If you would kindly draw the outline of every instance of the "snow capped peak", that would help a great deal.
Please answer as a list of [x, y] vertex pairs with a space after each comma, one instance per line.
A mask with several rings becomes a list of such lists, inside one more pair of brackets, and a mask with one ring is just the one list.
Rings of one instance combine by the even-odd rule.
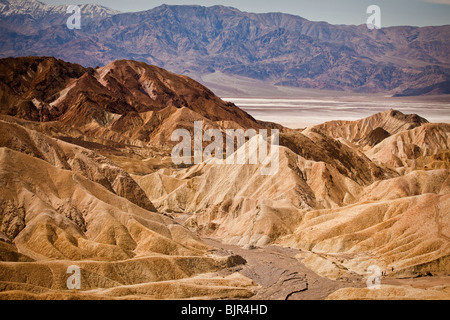
[[[65, 14], [69, 5], [48, 5], [37, 0], [0, 0], [0, 14], [7, 16], [19, 14], [27, 14], [35, 18], [39, 18], [49, 14]], [[85, 17], [93, 19], [107, 17], [120, 13], [120, 12], [106, 7], [94, 4], [86, 4], [84, 5], [80, 5], [81, 12]]]

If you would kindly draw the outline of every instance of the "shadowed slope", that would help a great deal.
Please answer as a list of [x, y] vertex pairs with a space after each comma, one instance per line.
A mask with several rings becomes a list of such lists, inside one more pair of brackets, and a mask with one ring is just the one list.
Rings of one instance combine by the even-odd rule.
[[336, 139], [344, 139], [349, 142], [363, 147], [367, 145], [373, 146], [373, 141], [369, 137], [374, 135], [373, 131], [382, 129], [383, 131], [382, 136], [392, 135], [402, 131], [412, 129], [427, 123], [427, 120], [416, 115], [405, 115], [398, 111], [392, 109], [357, 121], [331, 121], [314, 127], [314, 128], [322, 131], [328, 135]]

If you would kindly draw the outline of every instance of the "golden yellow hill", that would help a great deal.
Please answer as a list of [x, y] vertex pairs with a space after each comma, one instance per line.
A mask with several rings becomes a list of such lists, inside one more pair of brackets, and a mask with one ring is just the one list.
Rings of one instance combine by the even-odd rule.
[[[225, 295], [234, 297], [251, 296], [253, 284], [243, 278], [231, 280], [212, 275], [211, 287], [205, 280], [179, 282], [175, 280], [187, 279], [201, 274], [214, 272], [243, 262], [232, 257], [216, 257], [208, 255], [208, 247], [195, 235], [169, 218], [157, 213], [148, 211], [117, 195], [96, 183], [75, 172], [53, 166], [47, 162], [6, 148], [0, 148], [0, 174], [2, 183], [0, 200], [2, 204], [0, 233], [2, 238], [0, 270], [1, 298], [59, 298], [70, 297], [74, 294], [66, 290], [67, 267], [74, 264], [81, 267], [83, 290], [141, 285], [136, 292], [133, 288], [116, 290], [112, 293], [88, 293], [84, 298], [99, 298], [137, 295], [148, 298], [162, 298], [165, 292], [171, 288], [181, 288], [173, 291], [172, 298], [186, 298], [195, 296], [218, 297]], [[214, 286], [213, 281], [223, 284]]]

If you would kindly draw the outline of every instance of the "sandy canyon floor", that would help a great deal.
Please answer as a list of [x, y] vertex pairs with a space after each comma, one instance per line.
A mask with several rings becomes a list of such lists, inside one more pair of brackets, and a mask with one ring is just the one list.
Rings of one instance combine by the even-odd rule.
[[259, 285], [251, 299], [262, 300], [315, 300], [334, 299], [339, 300], [358, 299], [390, 299], [394, 300], [429, 299], [445, 300], [450, 299], [450, 276], [409, 277], [399, 278], [388, 275], [381, 277], [380, 288], [368, 289], [367, 284], [368, 275], [362, 275], [354, 273], [335, 280], [319, 275], [302, 263], [301, 250], [276, 246], [269, 246], [262, 248], [247, 248], [222, 243], [217, 239], [203, 239], [209, 245], [219, 254], [236, 254], [246, 259], [246, 264], [230, 269], [224, 270], [218, 274], [225, 275], [233, 272], [237, 272], [251, 279]]

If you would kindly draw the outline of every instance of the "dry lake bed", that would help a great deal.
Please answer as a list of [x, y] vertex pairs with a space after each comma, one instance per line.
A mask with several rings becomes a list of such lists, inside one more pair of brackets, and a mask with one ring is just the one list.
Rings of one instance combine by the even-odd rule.
[[357, 96], [321, 97], [283, 98], [259, 98], [247, 97], [243, 98], [229, 97], [223, 97], [224, 100], [234, 103], [258, 120], [275, 122], [294, 129], [301, 128], [334, 120], [358, 120], [389, 109], [394, 109], [406, 114], [417, 114], [431, 122], [436, 123], [450, 123], [450, 96], [396, 98], [379, 96]]

